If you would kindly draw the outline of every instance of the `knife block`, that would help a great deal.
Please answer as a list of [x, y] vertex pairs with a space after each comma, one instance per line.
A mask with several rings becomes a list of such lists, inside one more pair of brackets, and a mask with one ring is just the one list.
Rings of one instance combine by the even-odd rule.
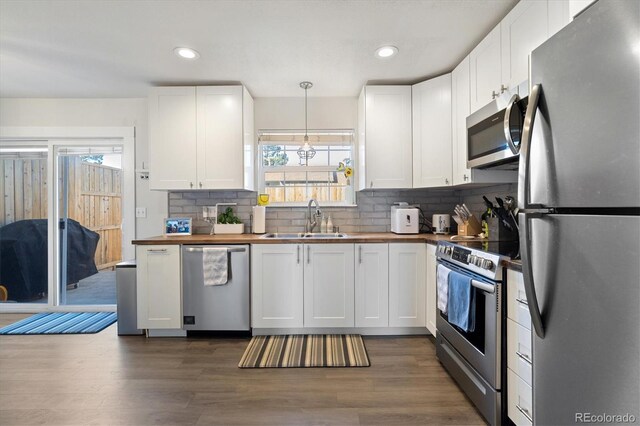
[[475, 217], [476, 216], [472, 216], [461, 225], [458, 226], [458, 235], [463, 236], [476, 236], [482, 232], [482, 227]]
[[491, 241], [514, 241], [518, 240], [519, 236], [517, 230], [510, 230], [505, 227], [502, 222], [499, 218], [487, 218], [488, 230], [488, 236]]

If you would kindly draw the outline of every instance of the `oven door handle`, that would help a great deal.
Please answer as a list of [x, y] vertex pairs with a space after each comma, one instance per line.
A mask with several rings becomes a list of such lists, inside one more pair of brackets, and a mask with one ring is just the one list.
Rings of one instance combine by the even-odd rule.
[[484, 291], [488, 293], [493, 294], [495, 293], [495, 285], [492, 285], [475, 280], [471, 279], [471, 285], [476, 288], [480, 290]]

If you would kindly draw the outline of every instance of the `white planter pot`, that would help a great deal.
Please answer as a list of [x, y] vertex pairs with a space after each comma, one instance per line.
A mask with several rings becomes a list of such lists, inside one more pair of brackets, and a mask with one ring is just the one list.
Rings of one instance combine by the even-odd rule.
[[244, 224], [214, 224], [214, 234], [244, 234]]

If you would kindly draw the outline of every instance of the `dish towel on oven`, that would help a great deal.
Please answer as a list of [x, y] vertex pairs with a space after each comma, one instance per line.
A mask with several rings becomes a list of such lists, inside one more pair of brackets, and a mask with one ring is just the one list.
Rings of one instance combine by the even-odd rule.
[[449, 274], [449, 285], [447, 310], [448, 322], [459, 327], [465, 332], [471, 332], [475, 330], [475, 289], [471, 284], [471, 278], [452, 270]]
[[204, 286], [210, 286], [223, 285], [228, 282], [228, 252], [227, 248], [216, 248], [213, 247], [209, 248], [203, 248], [203, 257], [202, 255], [203, 268]]
[[449, 282], [448, 282], [450, 270], [443, 265], [439, 264], [437, 266], [437, 307], [442, 313], [447, 314], [448, 293], [449, 287]]

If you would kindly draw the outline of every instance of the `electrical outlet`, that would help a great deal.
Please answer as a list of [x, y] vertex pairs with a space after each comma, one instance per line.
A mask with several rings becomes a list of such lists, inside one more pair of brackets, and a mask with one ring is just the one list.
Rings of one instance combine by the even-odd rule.
[[137, 207], [136, 210], [136, 218], [146, 218], [147, 214], [146, 208], [144, 207]]

